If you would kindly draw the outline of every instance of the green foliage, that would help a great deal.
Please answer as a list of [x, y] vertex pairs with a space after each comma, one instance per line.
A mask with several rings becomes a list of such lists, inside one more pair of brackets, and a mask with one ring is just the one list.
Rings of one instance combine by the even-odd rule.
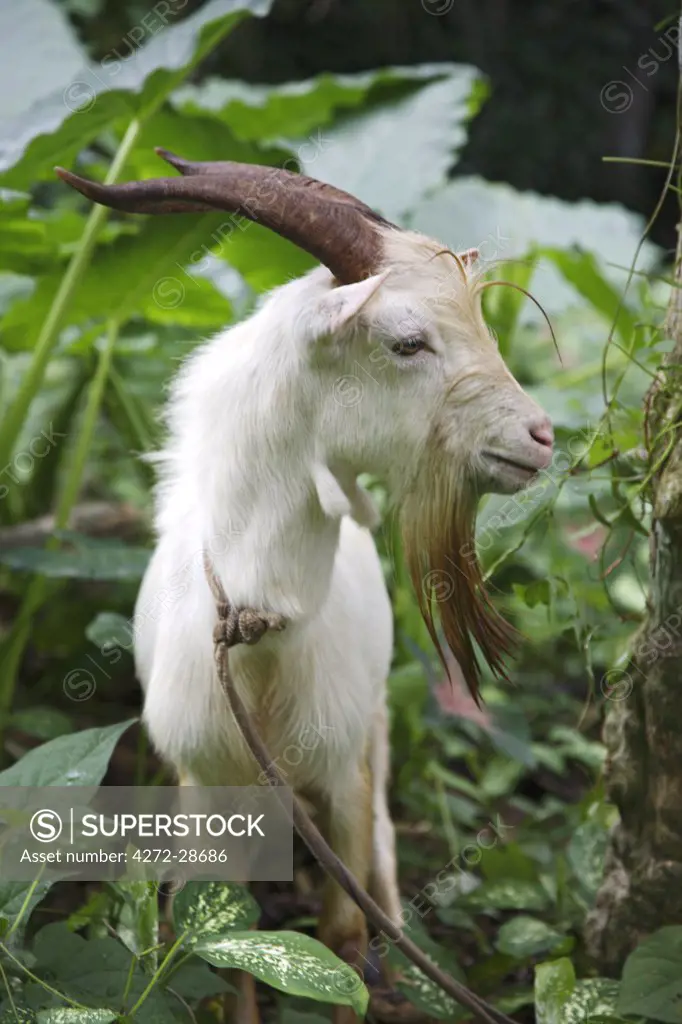
[[[608, 700], [628, 699], [636, 680], [617, 688], [608, 673], [626, 660], [632, 629], [644, 610], [650, 464], [643, 445], [643, 397], [667, 347], [658, 325], [667, 294], [665, 283], [637, 276], [624, 295], [622, 262], [634, 252], [638, 223], [623, 210], [517, 193], [505, 185], [449, 176], [488, 86], [474, 68], [444, 64], [394, 68], [267, 87], [202, 75], [202, 63], [241, 21], [268, 13], [270, 0], [210, 0], [143, 39], [132, 60], [89, 63], [56, 7], [45, 0], [24, 0], [0, 13], [32, 92], [3, 96], [17, 119], [0, 127], [0, 521], [11, 537], [53, 512], [47, 537], [0, 545], [0, 585], [16, 620], [0, 639], [0, 724], [16, 763], [0, 772], [0, 785], [94, 785], [101, 781], [120, 738], [130, 759], [115, 773], [145, 785], [163, 779], [142, 738], [134, 751], [124, 734], [138, 708], [130, 652], [132, 600], [148, 559], [151, 470], [137, 458], [159, 444], [159, 408], [179, 361], [208, 333], [238, 320], [251, 309], [259, 293], [309, 269], [312, 259], [274, 234], [216, 213], [189, 218], [128, 218], [91, 207], [54, 178], [55, 162], [109, 182], [170, 173], [152, 149], [160, 144], [193, 159], [231, 159], [297, 168], [349, 190], [399, 223], [428, 231], [454, 247], [478, 246], [490, 269], [517, 287], [485, 289], [484, 310], [516, 378], [552, 413], [557, 455], [546, 475], [520, 495], [483, 501], [478, 520], [479, 550], [495, 601], [525, 636], [507, 686], [485, 676], [482, 712], [443, 678], [407, 576], [396, 528], [388, 515], [378, 539], [395, 610], [396, 648], [389, 686], [401, 878], [415, 899], [405, 905], [406, 927], [430, 957], [510, 1013], [528, 1011], [533, 970], [538, 1024], [617, 1024], [624, 1016], [679, 1022], [679, 929], [666, 929], [644, 941], [626, 963], [622, 984], [591, 976], [579, 935], [602, 878], [607, 835], [616, 818], [598, 784], [604, 759], [598, 728]], [[309, 1002], [346, 1004], [364, 1013], [369, 993], [354, 971], [305, 933], [309, 917], [279, 932], [257, 930], [260, 907], [238, 884], [189, 882], [174, 898], [170, 936], [153, 885], [138, 879], [109, 885], [59, 914], [66, 920], [44, 925], [49, 884], [38, 877], [33, 884], [0, 883], [0, 1021], [73, 1022], [215, 1020], [215, 1001], [231, 989], [211, 967], [243, 968], [278, 992], [280, 1024], [320, 1024]], [[431, 1018], [457, 1021], [463, 1012], [388, 944], [385, 952], [403, 996]], [[81, 499], [134, 510], [136, 528], [121, 539], [84, 536], [73, 524]], [[43, 52], [21, 26], [27, 8], [50, 12], [54, 45]], [[550, 314], [562, 361], [558, 360], [547, 325], [524, 293], [532, 290]], [[84, 706], [65, 683], [84, 667], [90, 696]], [[382, 481], [368, 480], [378, 504], [387, 505]], [[651, 267], [657, 254], [645, 245], [643, 265]], [[91, 18], [98, 0], [79, 0]]]
[[173, 913], [175, 927], [178, 934], [184, 934], [188, 945], [192, 946], [210, 941], [221, 936], [227, 930], [244, 930], [256, 924], [259, 916], [258, 906], [248, 891], [239, 885], [215, 882], [211, 883], [189, 882], [177, 895], [174, 902]]
[[642, 941], [626, 961], [618, 1001], [618, 1010], [624, 1014], [639, 1015], [669, 1024], [678, 1024], [682, 1019], [682, 926], [668, 926], [659, 930]]
[[330, 950], [315, 939], [297, 932], [284, 931], [272, 932], [244, 932], [236, 931], [220, 938], [209, 938], [194, 946], [195, 953], [215, 966], [242, 969], [283, 992], [324, 1002], [351, 1006], [361, 1015], [365, 1013], [368, 1002], [368, 992], [352, 967], [339, 960]]
[[115, 725], [84, 730], [73, 735], [59, 737], [26, 754], [20, 761], [0, 774], [0, 786], [91, 786], [101, 782], [113, 750], [121, 735], [133, 722], [129, 721]]

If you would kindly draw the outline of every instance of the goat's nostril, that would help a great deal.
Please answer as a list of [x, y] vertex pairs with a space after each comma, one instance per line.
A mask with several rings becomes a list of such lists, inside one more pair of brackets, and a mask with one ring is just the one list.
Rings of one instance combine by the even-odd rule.
[[539, 444], [549, 448], [553, 446], [554, 435], [551, 425], [546, 421], [545, 422], [532, 426], [528, 429], [532, 438]]

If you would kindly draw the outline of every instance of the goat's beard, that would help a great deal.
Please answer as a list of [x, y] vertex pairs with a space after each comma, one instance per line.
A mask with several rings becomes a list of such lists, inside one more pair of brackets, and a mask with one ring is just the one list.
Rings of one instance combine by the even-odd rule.
[[478, 500], [474, 483], [464, 469], [442, 459], [437, 467], [427, 459], [401, 505], [402, 532], [406, 561], [422, 616], [448, 674], [449, 670], [436, 627], [439, 618], [445, 641], [456, 659], [471, 694], [478, 703], [481, 667], [476, 647], [495, 675], [507, 678], [503, 659], [514, 649], [518, 636], [516, 630], [498, 613], [487, 594], [475, 547], [475, 523]]

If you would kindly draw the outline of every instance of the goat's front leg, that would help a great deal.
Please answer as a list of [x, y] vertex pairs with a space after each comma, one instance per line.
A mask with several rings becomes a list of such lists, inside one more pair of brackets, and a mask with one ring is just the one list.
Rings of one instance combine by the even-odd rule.
[[[367, 888], [372, 860], [372, 800], [369, 770], [364, 764], [357, 780], [350, 788], [331, 799], [326, 808], [326, 837], [333, 850], [344, 862], [363, 888]], [[331, 949], [342, 959], [354, 967], [361, 979], [366, 958], [368, 936], [367, 926], [363, 912], [335, 881], [327, 880], [325, 889], [323, 908], [319, 924], [318, 935], [321, 941]], [[348, 1007], [338, 1006], [334, 1008], [333, 1024], [355, 1024], [359, 1017]]]

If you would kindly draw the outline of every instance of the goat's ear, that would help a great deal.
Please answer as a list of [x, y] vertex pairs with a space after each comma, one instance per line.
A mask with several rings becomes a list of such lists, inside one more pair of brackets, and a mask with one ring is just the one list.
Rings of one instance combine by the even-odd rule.
[[343, 329], [355, 318], [380, 287], [390, 272], [390, 269], [356, 283], [338, 286], [327, 292], [315, 310], [315, 315], [310, 325], [311, 333], [316, 337], [332, 335]]
[[478, 248], [471, 248], [457, 254], [462, 261], [465, 267], [471, 267], [479, 258], [480, 254]]

